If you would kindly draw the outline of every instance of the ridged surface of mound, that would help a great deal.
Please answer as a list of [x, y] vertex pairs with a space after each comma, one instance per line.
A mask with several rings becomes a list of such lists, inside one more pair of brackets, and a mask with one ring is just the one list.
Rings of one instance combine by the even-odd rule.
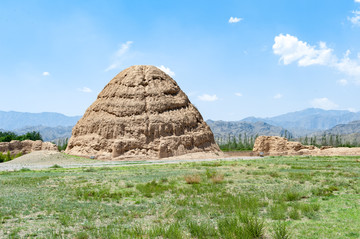
[[144, 66], [140, 65], [127, 68], [112, 79], [98, 96], [97, 100], [91, 105], [73, 129], [66, 153], [83, 156], [93, 156], [97, 158], [143, 157], [161, 158], [181, 155], [194, 152], [220, 152], [215, 142], [213, 134], [208, 126], [204, 121], [198, 110], [193, 106], [186, 95], [172, 78], [159, 69], [153, 66]]

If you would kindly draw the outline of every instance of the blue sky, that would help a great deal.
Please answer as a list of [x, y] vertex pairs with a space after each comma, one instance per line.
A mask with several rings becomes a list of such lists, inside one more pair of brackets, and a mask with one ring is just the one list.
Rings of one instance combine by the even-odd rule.
[[344, 109], [360, 111], [360, 0], [287, 0], [198, 1], [143, 1], [139, 0], [115, 1], [35, 1], [11, 1], [3, 0], [0, 4], [0, 73], [1, 93], [0, 110], [30, 112], [57, 112], [69, 115], [82, 115], [106, 84], [120, 71], [132, 65], [144, 64], [157, 66], [171, 74], [206, 119], [223, 120], [238, 120], [250, 116], [266, 117], [312, 107], [327, 109]]

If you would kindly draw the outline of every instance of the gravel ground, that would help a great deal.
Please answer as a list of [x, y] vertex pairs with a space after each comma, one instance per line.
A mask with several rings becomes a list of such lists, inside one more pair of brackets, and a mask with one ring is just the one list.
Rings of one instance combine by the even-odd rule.
[[64, 168], [94, 167], [115, 166], [147, 165], [148, 164], [168, 164], [186, 162], [213, 161], [218, 160], [250, 159], [255, 159], [260, 157], [239, 156], [237, 157], [231, 157], [203, 158], [196, 159], [193, 156], [188, 158], [184, 157], [172, 159], [171, 158], [158, 160], [142, 160], [120, 161], [103, 161], [72, 156], [57, 152], [51, 151], [36, 151], [29, 154], [20, 157], [8, 162], [0, 163], [0, 171], [10, 171], [19, 170], [25, 168], [34, 170], [35, 169], [42, 169], [49, 168], [55, 165], [58, 165]]

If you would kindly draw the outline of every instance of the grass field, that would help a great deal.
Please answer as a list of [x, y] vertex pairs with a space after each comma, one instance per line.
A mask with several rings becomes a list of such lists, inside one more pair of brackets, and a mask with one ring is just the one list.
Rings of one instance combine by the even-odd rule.
[[56, 168], [39, 171], [22, 170], [15, 172], [0, 172], [0, 238], [157, 238], [360, 238], [360, 157], [268, 157], [263, 159], [206, 162], [120, 167], [73, 169]]

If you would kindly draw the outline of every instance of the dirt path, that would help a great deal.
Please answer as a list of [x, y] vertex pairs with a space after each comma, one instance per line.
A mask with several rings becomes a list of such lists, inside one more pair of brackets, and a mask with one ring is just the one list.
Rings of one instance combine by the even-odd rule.
[[184, 157], [172, 159], [171, 158], [158, 160], [137, 160], [115, 161], [105, 161], [95, 160], [71, 156], [66, 154], [52, 151], [36, 151], [13, 160], [5, 163], [0, 163], [0, 171], [10, 171], [19, 170], [25, 168], [33, 170], [50, 168], [56, 165], [65, 168], [97, 167], [129, 166], [140, 165], [170, 164], [186, 162], [216, 161], [217, 160], [228, 161], [236, 159], [255, 159], [260, 157], [243, 156], [239, 156], [235, 157], [234, 156], [224, 155], [224, 157], [202, 158], [195, 158], [192, 156], [188, 158]]

